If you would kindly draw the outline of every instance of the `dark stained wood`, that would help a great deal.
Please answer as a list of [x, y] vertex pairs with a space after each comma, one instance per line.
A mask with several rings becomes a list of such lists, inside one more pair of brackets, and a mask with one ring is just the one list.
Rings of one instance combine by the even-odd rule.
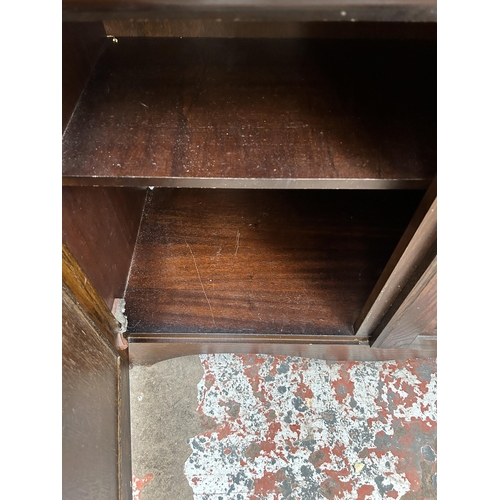
[[350, 335], [330, 335], [284, 334], [250, 334], [246, 333], [200, 334], [187, 333], [181, 334], [155, 333], [130, 333], [128, 337], [131, 343], [171, 343], [194, 344], [208, 343], [225, 344], [267, 344], [307, 344], [314, 343], [318, 345], [369, 345], [369, 337], [357, 337]]
[[417, 336], [415, 340], [411, 343], [410, 348], [413, 349], [437, 349], [437, 335], [422, 334]]
[[126, 359], [122, 344], [123, 340], [120, 334], [120, 325], [108, 308], [106, 304], [67, 247], [63, 243], [62, 250], [62, 281], [65, 292], [69, 293], [89, 319], [95, 326], [103, 337], [116, 352]]
[[63, 132], [68, 123], [79, 98], [91, 73], [91, 71], [105, 40], [106, 34], [102, 22], [95, 22], [93, 23], [62, 23], [62, 124]]
[[324, 21], [328, 20], [347, 21], [426, 21], [435, 22], [437, 17], [436, 0], [316, 0], [312, 2], [300, 0], [135, 0], [63, 0], [63, 20], [94, 20], [124, 18], [138, 18], [142, 19], [161, 18], [192, 18], [197, 19], [208, 18], [212, 19], [262, 21], [268, 20], [291, 21]]
[[423, 199], [375, 286], [354, 326], [357, 335], [364, 336], [372, 334], [378, 326], [408, 282], [432, 247], [436, 245], [437, 235], [437, 180], [435, 179]]
[[232, 333], [352, 335], [354, 322], [422, 197], [422, 192], [380, 191], [327, 191], [155, 189], [148, 198], [137, 242], [126, 293], [129, 333]]
[[290, 342], [250, 341], [240, 342], [232, 341], [223, 342], [209, 337], [204, 340], [200, 339], [196, 342], [182, 342], [182, 339], [177, 339], [173, 342], [159, 342], [153, 343], [149, 341], [141, 342], [134, 339], [129, 343], [130, 361], [131, 365], [148, 365], [176, 357], [198, 354], [217, 353], [261, 354], [298, 356], [336, 361], [378, 361], [433, 357], [437, 355], [435, 342], [406, 349], [378, 349], [372, 348], [366, 343], [348, 344], [326, 343], [294, 343]]
[[426, 325], [421, 333], [422, 337], [426, 337], [429, 339], [433, 338], [437, 340], [437, 303], [436, 305], [435, 314], [433, 318], [431, 318], [430, 322]]
[[123, 351], [123, 357], [118, 358], [119, 366], [118, 405], [119, 410], [118, 419], [119, 472], [120, 484], [119, 483], [120, 493], [119, 500], [134, 500], [131, 486], [132, 476], [132, 461], [131, 438], [130, 390], [129, 375], [129, 360], [128, 351]]
[[345, 188], [356, 189], [427, 188], [436, 172], [436, 55], [434, 42], [369, 40], [247, 39], [201, 39], [121, 38], [116, 44], [109, 41], [63, 138], [63, 184], [263, 188]]
[[134, 188], [119, 189], [114, 188], [69, 187], [64, 187], [62, 199], [63, 241], [80, 264], [111, 311], [115, 297], [123, 297], [146, 194], [146, 189]]
[[436, 256], [416, 284], [406, 296], [404, 300], [394, 312], [389, 311], [388, 315], [390, 318], [388, 322], [383, 322], [374, 333], [372, 345], [375, 348], [406, 348], [412, 345], [419, 335], [424, 333], [431, 334], [436, 327], [437, 303], [437, 256]]
[[254, 38], [340, 38], [344, 39], [359, 38], [392, 39], [400, 40], [409, 39], [422, 39], [437, 40], [437, 25], [433, 23], [404, 22], [400, 23], [366, 22], [345, 23], [341, 22], [237, 22], [226, 21], [222, 22], [208, 19], [128, 19], [126, 20], [111, 20], [103, 22], [107, 34], [117, 37], [129, 37], [133, 36], [150, 37], [231, 37]]
[[119, 500], [119, 478], [118, 417], [119, 411], [117, 390], [119, 377], [117, 359], [112, 349], [82, 312], [67, 291], [63, 289], [62, 304], [62, 457], [62, 498], [77, 500], [100, 499]]

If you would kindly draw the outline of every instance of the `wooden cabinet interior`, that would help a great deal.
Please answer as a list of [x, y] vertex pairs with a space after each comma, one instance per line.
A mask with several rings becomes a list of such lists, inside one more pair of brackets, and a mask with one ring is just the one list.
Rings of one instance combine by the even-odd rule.
[[[304, 350], [292, 347], [306, 344], [362, 346], [356, 359], [379, 359], [385, 349], [396, 345], [375, 340], [374, 331], [389, 320], [401, 291], [418, 281], [420, 254], [408, 265], [411, 246], [434, 230], [423, 224], [430, 195], [424, 196], [436, 174], [436, 46], [432, 23], [409, 23], [252, 23], [177, 20], [125, 21], [110, 19], [104, 22], [65, 23], [65, 97], [63, 148], [63, 240], [110, 309], [115, 298], [125, 297], [131, 356], [137, 344], [161, 352], [180, 352], [215, 351], [237, 345], [242, 353], [266, 344], [268, 352], [294, 354]], [[431, 338], [421, 350], [416, 337], [401, 348], [399, 358], [436, 352]], [[338, 357], [330, 349], [318, 357]]]
[[[299, 0], [160, 0], [63, 0], [63, 459], [63, 490], [68, 497], [132, 499], [128, 377], [129, 364], [147, 364], [189, 354], [234, 352], [300, 356], [337, 360], [391, 360], [436, 355], [436, 2], [429, 0], [382, 2], [321, 0], [313, 5]], [[128, 346], [122, 337], [123, 326], [112, 313], [113, 303], [125, 296]], [[87, 453], [77, 452], [84, 441]]]

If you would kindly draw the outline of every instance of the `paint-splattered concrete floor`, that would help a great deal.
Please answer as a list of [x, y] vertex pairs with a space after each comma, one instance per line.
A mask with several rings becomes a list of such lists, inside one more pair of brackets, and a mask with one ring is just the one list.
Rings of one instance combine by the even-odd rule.
[[329, 362], [321, 360], [272, 356], [223, 354], [184, 357], [162, 362], [149, 367], [136, 366], [131, 369], [132, 451], [134, 482], [134, 500], [233, 500], [290, 499], [297, 500], [344, 499], [374, 500], [379, 499], [430, 500], [436, 498], [437, 472], [436, 413], [436, 359], [426, 359], [397, 362]]

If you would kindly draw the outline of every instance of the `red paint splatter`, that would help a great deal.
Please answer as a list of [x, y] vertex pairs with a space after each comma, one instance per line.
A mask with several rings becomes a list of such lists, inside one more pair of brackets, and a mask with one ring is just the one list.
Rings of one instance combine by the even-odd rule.
[[358, 495], [357, 500], [367, 500], [366, 497], [371, 494], [374, 490], [374, 486], [365, 484], [361, 486], [360, 486], [357, 491]]
[[140, 500], [141, 491], [147, 483], [151, 481], [154, 477], [154, 475], [150, 473], [141, 478], [139, 478], [134, 475], [132, 475], [132, 484], [133, 500]]
[[254, 491], [256, 495], [266, 495], [276, 491], [276, 474], [268, 471], [264, 471], [264, 473], [262, 477], [256, 479], [254, 485]]
[[296, 396], [304, 399], [306, 398], [311, 399], [315, 396], [309, 386], [305, 384], [302, 380], [300, 380], [297, 385], [297, 389], [295, 393]]
[[[428, 381], [408, 382], [399, 370], [407, 370], [418, 379], [419, 361], [387, 362], [380, 371], [380, 381], [387, 387], [388, 402], [382, 394], [374, 400], [379, 407], [379, 416], [367, 420], [369, 429], [381, 422], [386, 424], [390, 421], [395, 434], [386, 434], [381, 430], [377, 435], [382, 445], [365, 449], [365, 455], [383, 459], [388, 452], [396, 458], [394, 464], [397, 472], [409, 481], [410, 492], [420, 492], [422, 487], [418, 459], [408, 452], [416, 433], [430, 434], [436, 432], [435, 420], [412, 417], [410, 421], [400, 417], [395, 417], [388, 404], [407, 410], [416, 404], [425, 409], [420, 397], [430, 389]], [[308, 360], [291, 362], [286, 356], [273, 356], [272, 361], [268, 357], [259, 355], [236, 355], [257, 401], [255, 409], [266, 417], [266, 433], [258, 436], [257, 456], [282, 459], [286, 462], [289, 456], [294, 454], [303, 447], [298, 441], [308, 435], [306, 428], [296, 423], [284, 424], [275, 410], [269, 411], [272, 406], [272, 395], [266, 374], [274, 377], [284, 375], [282, 368], [284, 362], [288, 364], [294, 396], [304, 400], [315, 398], [311, 387], [304, 382], [303, 372], [310, 367]], [[309, 461], [316, 469], [320, 467], [327, 478], [321, 485], [321, 492], [327, 499], [345, 495], [360, 500], [370, 500], [375, 490], [373, 485], [359, 483], [360, 479], [352, 476], [352, 467], [345, 455], [346, 446], [336, 442], [335, 447], [319, 447], [311, 453]], [[331, 432], [360, 418], [351, 411], [353, 404], [352, 399], [357, 382], [352, 372], [360, 364], [356, 362], [339, 363], [338, 378], [330, 383], [331, 397], [345, 407], [342, 423], [333, 422], [327, 410], [324, 418], [328, 423]], [[265, 470], [262, 477], [254, 479], [252, 491], [248, 491], [249, 500], [267, 497], [278, 498], [280, 483], [289, 479], [283, 470], [273, 471]], [[220, 422], [213, 421], [215, 427], [203, 435], [207, 436], [215, 432], [219, 441], [230, 435], [244, 437], [248, 431], [244, 425], [245, 419], [230, 415]], [[210, 390], [218, 390], [217, 379], [211, 371], [210, 361], [208, 357], [203, 362], [205, 369], [205, 394]], [[290, 438], [281, 437], [281, 443], [276, 443], [276, 436], [288, 427], [293, 434]], [[257, 473], [246, 460], [240, 459], [238, 463], [252, 475]], [[392, 490], [386, 493], [387, 498], [398, 498], [399, 492]], [[333, 463], [343, 468], [339, 472], [324, 465]], [[299, 423], [304, 421], [305, 415], [297, 411], [295, 415]], [[230, 403], [219, 402], [220, 406], [231, 408]], [[226, 447], [222, 453], [229, 455], [230, 449]], [[201, 402], [198, 411], [203, 414]], [[192, 478], [193, 485], [199, 483]], [[436, 468], [435, 462], [431, 468]], [[305, 436], [301, 436], [302, 429]]]

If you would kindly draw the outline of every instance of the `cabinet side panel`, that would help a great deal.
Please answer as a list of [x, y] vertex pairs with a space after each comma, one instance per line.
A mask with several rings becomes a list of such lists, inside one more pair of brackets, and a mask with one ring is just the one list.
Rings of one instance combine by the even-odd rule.
[[379, 325], [406, 285], [431, 248], [436, 245], [437, 237], [437, 181], [435, 178], [414, 215], [374, 288], [354, 325], [356, 335], [360, 336], [371, 335]]
[[147, 190], [139, 188], [123, 188], [63, 187], [63, 240], [111, 310], [114, 298], [123, 296], [131, 262]]
[[98, 56], [106, 35], [102, 22], [95, 22], [93, 23], [63, 23], [62, 28], [62, 127], [63, 132], [70, 119], [74, 109], [89, 77], [93, 66]]
[[118, 476], [118, 388], [119, 376], [117, 358], [111, 349], [99, 335], [67, 293], [63, 291], [62, 311], [63, 315], [62, 418], [63, 425], [62, 468], [63, 483], [62, 497], [73, 500], [88, 499], [110, 500], [119, 498]]

